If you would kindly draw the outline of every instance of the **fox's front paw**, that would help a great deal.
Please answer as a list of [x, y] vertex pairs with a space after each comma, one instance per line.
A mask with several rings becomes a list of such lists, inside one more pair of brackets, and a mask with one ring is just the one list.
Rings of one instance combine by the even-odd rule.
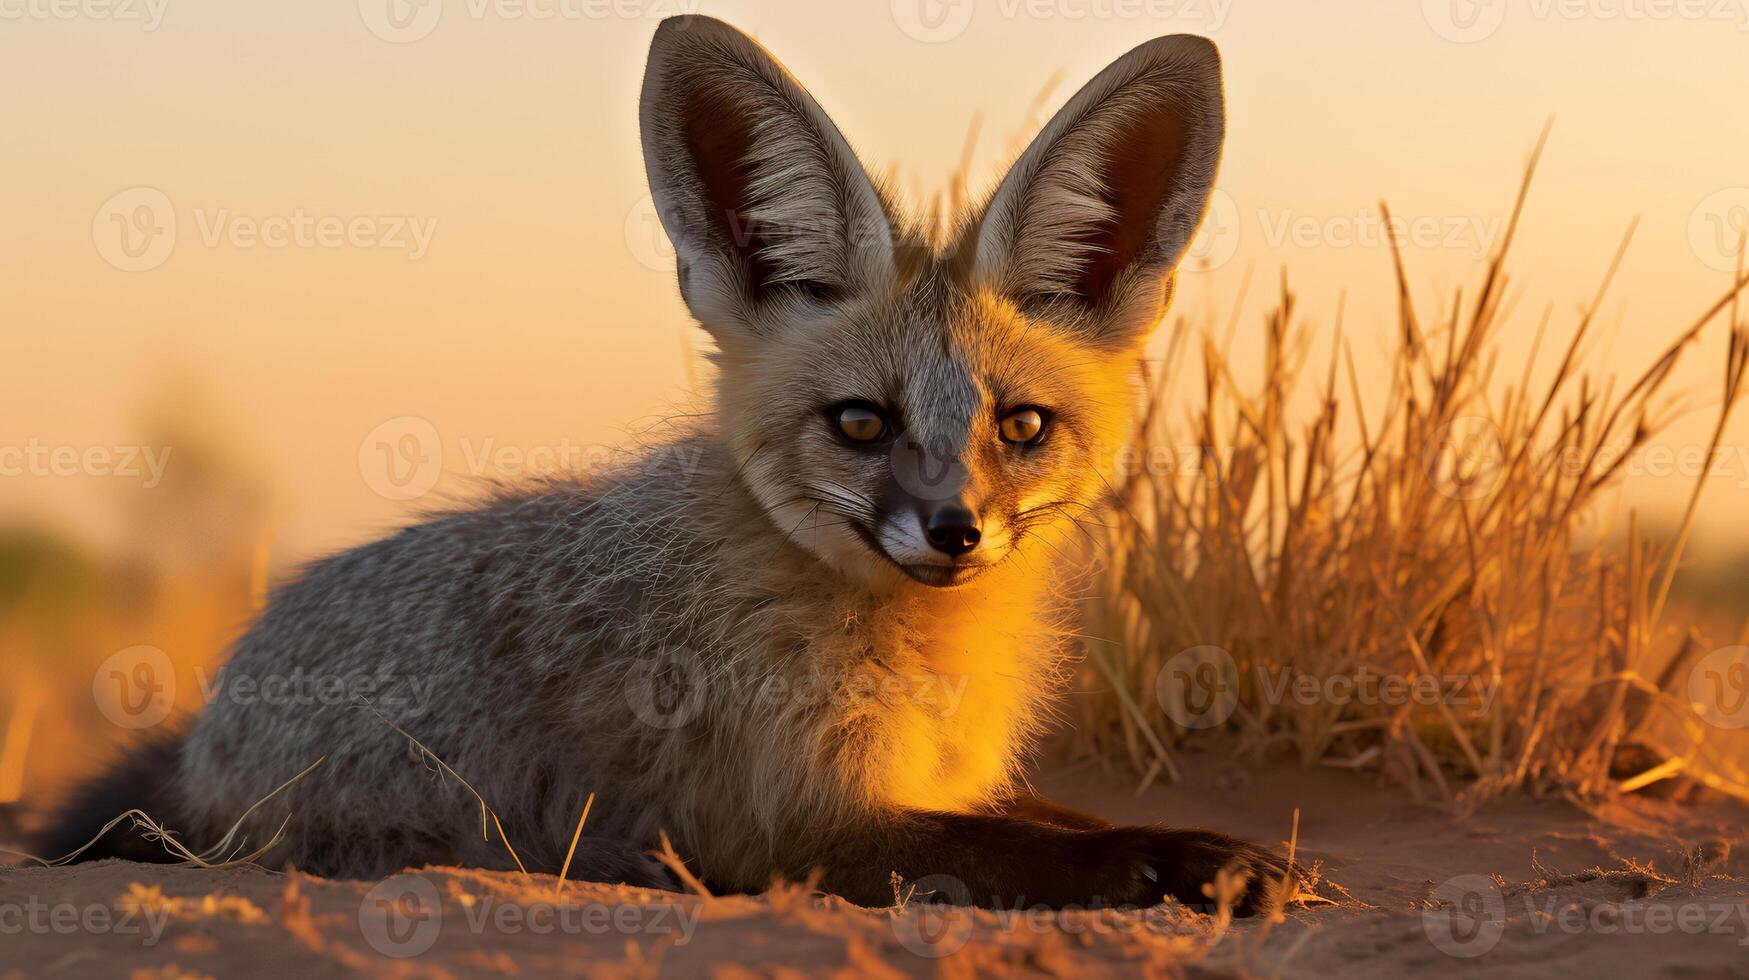
[[1154, 905], [1167, 895], [1188, 906], [1212, 913], [1217, 906], [1218, 880], [1225, 869], [1240, 888], [1231, 898], [1233, 915], [1249, 916], [1271, 907], [1289, 872], [1288, 862], [1273, 851], [1247, 841], [1213, 832], [1145, 827], [1119, 827], [1086, 835], [1086, 844], [1097, 850], [1092, 866], [1101, 869], [1102, 885], [1118, 904]]

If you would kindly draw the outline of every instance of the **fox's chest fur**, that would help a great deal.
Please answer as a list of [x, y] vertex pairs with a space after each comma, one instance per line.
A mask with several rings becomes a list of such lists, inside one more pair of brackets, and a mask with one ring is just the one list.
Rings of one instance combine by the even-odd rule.
[[819, 719], [817, 742], [850, 792], [871, 802], [940, 810], [965, 810], [987, 805], [1007, 791], [1018, 756], [1033, 733], [1048, 689], [1046, 674], [1052, 648], [1034, 594], [1018, 576], [1002, 575], [998, 581], [953, 593], [844, 603], [854, 608], [835, 617], [836, 628], [819, 630], [809, 639], [806, 671], [823, 665], [845, 680], [834, 711]]

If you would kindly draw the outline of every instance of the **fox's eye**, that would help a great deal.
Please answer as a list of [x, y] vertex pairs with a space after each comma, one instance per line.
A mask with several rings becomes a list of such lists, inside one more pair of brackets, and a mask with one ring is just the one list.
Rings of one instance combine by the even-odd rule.
[[1003, 439], [1013, 444], [1029, 444], [1037, 441], [1043, 433], [1045, 426], [1045, 418], [1042, 412], [1034, 408], [1022, 408], [1010, 413], [1001, 420], [1000, 431]]
[[887, 427], [885, 419], [874, 409], [861, 405], [848, 405], [837, 410], [837, 425], [844, 436], [855, 442], [872, 442], [881, 438]]

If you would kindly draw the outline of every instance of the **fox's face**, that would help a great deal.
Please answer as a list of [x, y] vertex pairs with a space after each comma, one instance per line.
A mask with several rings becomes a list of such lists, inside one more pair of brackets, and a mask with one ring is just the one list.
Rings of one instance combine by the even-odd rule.
[[664, 22], [653, 47], [641, 105], [646, 161], [658, 211], [676, 246], [682, 294], [719, 345], [718, 418], [745, 481], [777, 527], [841, 572], [862, 581], [952, 587], [1007, 561], [1044, 562], [1106, 485], [1107, 470], [1129, 426], [1132, 373], [1142, 342], [1167, 309], [1174, 268], [1202, 216], [1218, 160], [1223, 125], [1218, 58], [1206, 40], [1182, 36], [1150, 41], [1107, 68], [1067, 104], [1023, 154], [983, 209], [943, 243], [910, 232], [810, 95], [755, 43], [718, 21], [693, 17]]
[[722, 361], [720, 417], [742, 465], [743, 477], [781, 528], [840, 569], [866, 579], [892, 571], [932, 587], [962, 584], [1029, 544], [1051, 548], [1057, 531], [1072, 526], [1102, 485], [1101, 467], [1122, 435], [1131, 390], [1129, 360], [1089, 348], [1074, 335], [992, 294], [955, 287], [937, 267], [914, 270], [910, 280], [787, 323], [765, 343]]

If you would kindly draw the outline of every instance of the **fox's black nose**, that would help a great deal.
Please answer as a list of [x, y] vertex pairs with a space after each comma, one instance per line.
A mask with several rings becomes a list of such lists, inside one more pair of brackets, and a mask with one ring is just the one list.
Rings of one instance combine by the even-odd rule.
[[948, 504], [937, 509], [928, 517], [925, 528], [927, 539], [936, 550], [955, 557], [968, 553], [978, 545], [981, 535], [975, 517], [969, 509], [957, 504]]

